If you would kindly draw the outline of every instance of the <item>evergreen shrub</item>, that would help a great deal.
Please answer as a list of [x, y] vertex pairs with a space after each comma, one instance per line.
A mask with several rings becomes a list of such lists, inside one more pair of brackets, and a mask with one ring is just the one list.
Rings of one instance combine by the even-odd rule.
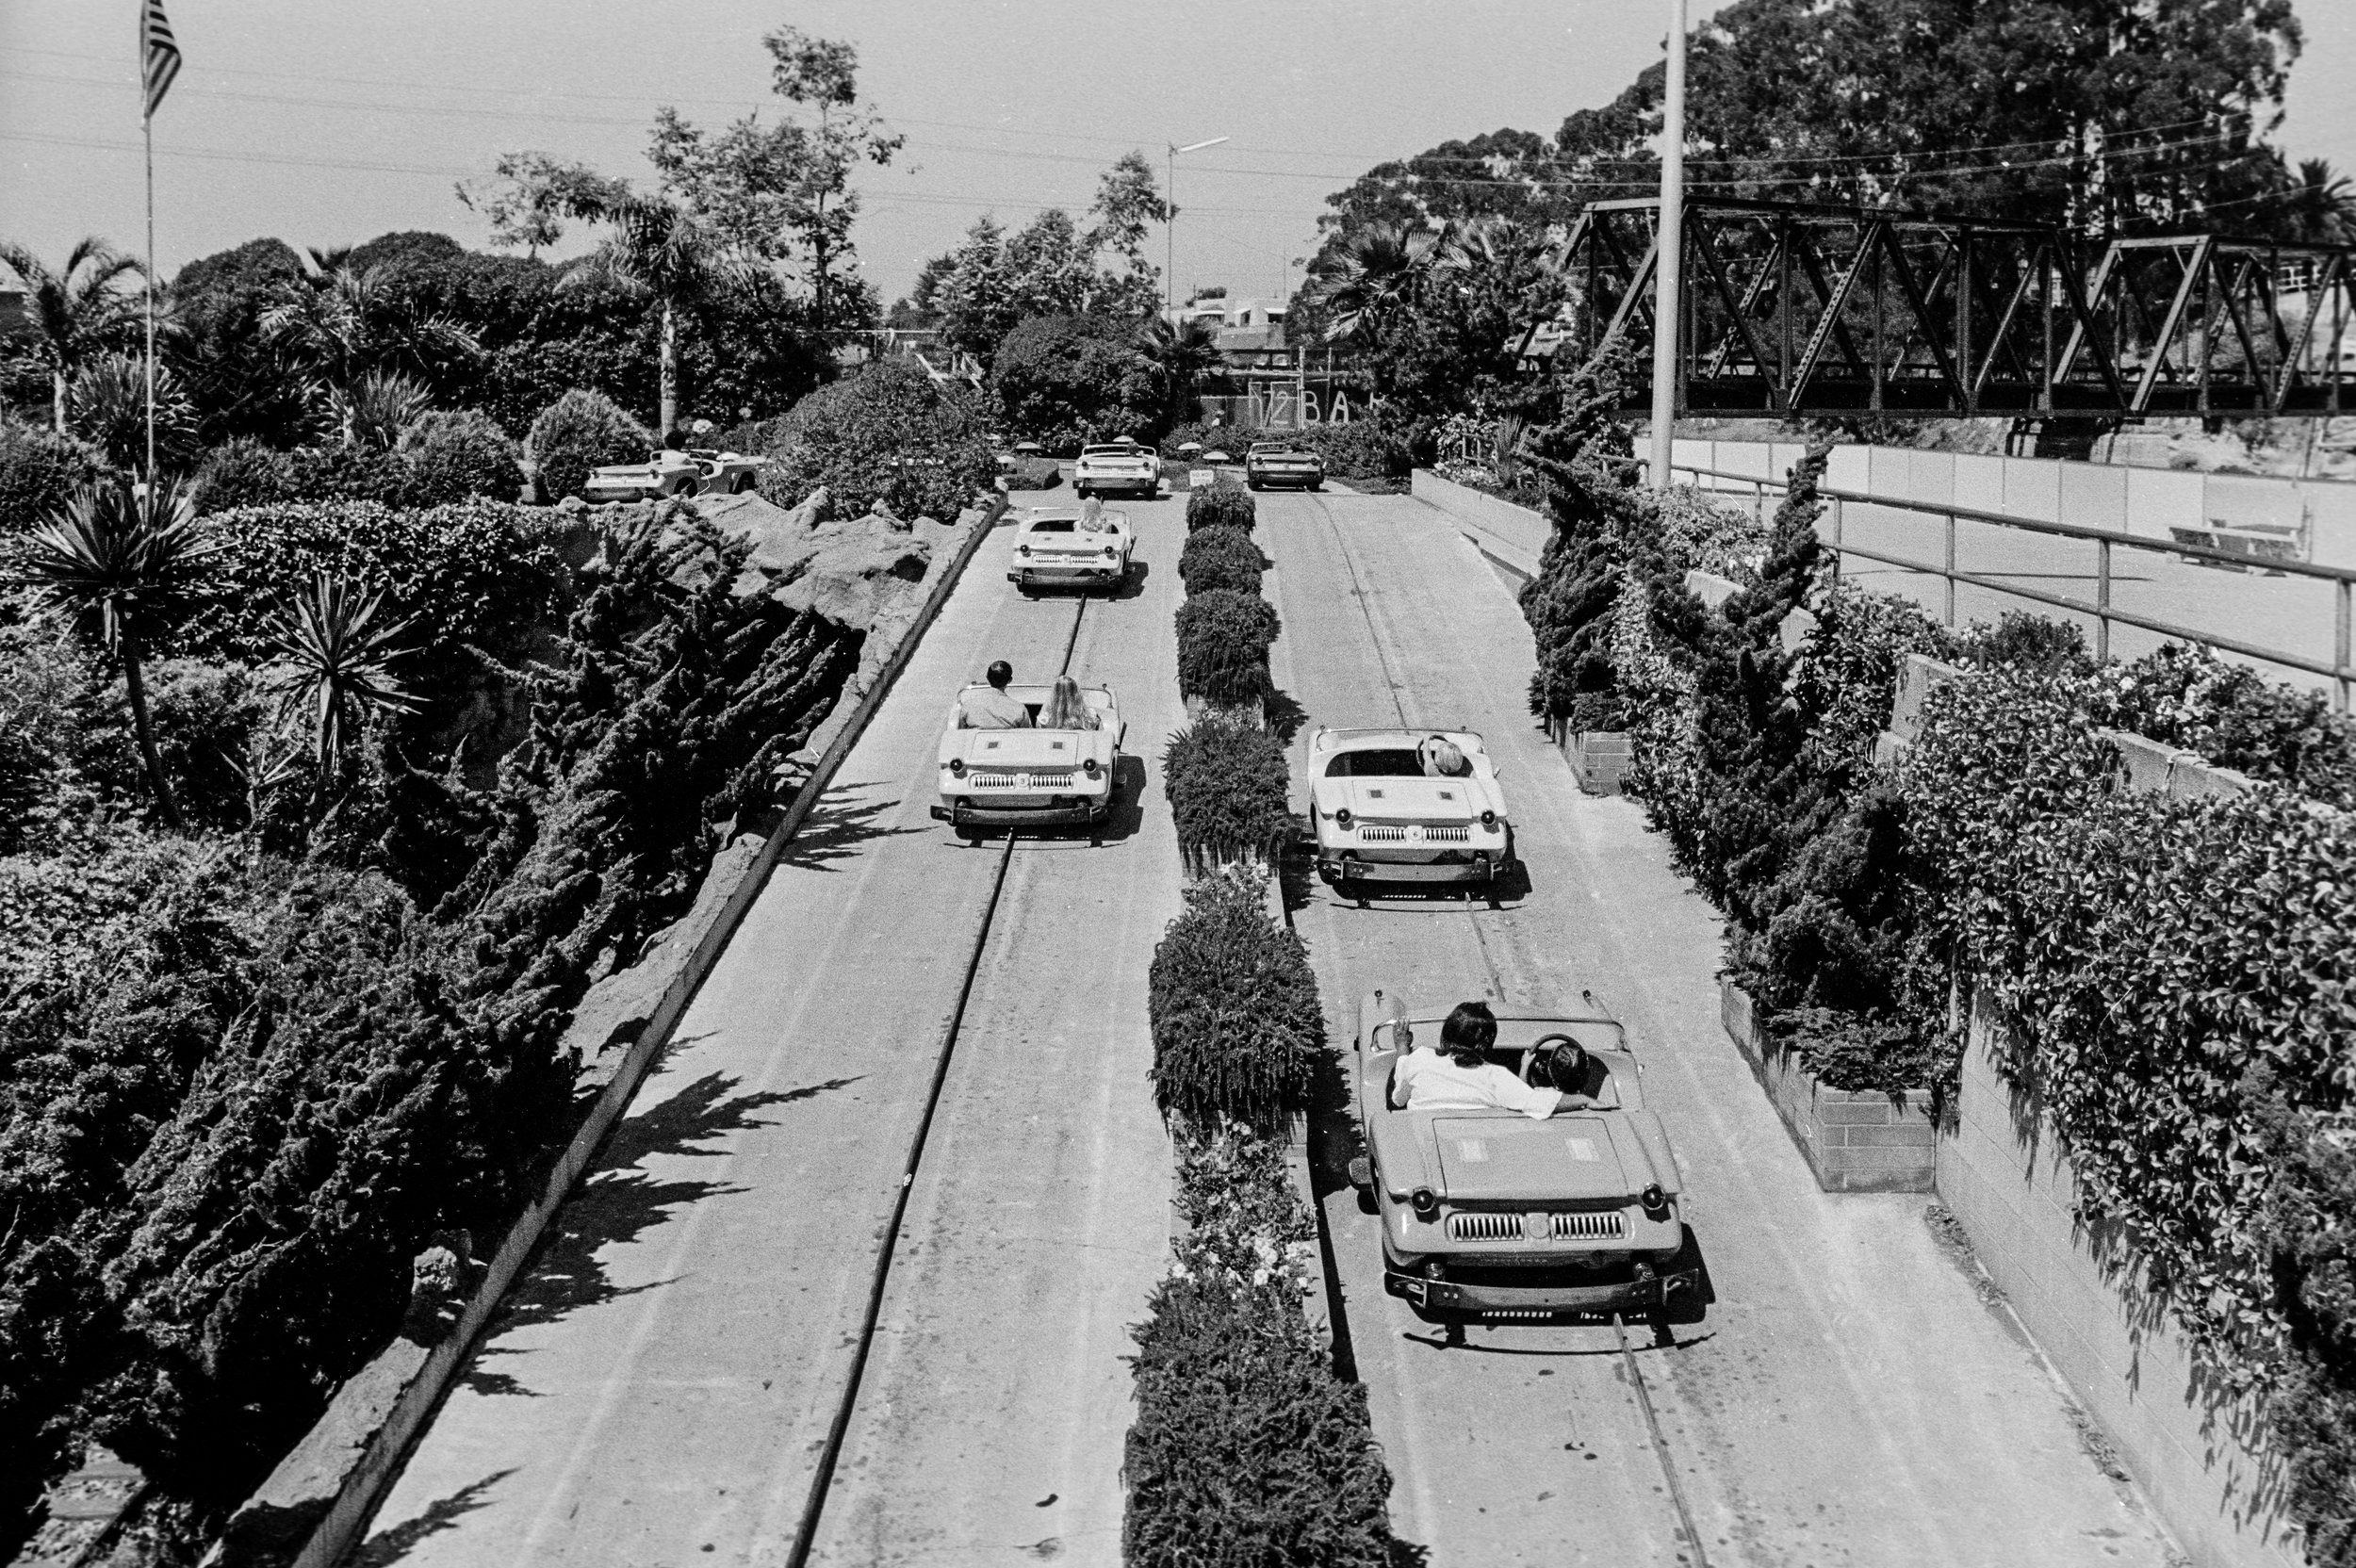
[[1246, 866], [1202, 877], [1185, 891], [1186, 906], [1155, 950], [1149, 980], [1149, 1011], [1154, 1046], [1153, 1079], [1157, 1107], [1170, 1123], [1204, 1136], [1230, 1123], [1265, 1133], [1281, 1130], [1289, 1114], [1303, 1108], [1324, 1053], [1323, 1007], [1299, 936], [1272, 922], [1265, 907], [1266, 874]]
[[1248, 532], [1256, 525], [1256, 498], [1241, 485], [1223, 476], [1209, 485], [1189, 490], [1186, 516], [1188, 532], [1209, 527], [1230, 527]]
[[1282, 745], [1268, 733], [1242, 721], [1215, 713], [1171, 735], [1163, 758], [1166, 794], [1170, 801], [1181, 854], [1188, 866], [1198, 870], [1265, 856], [1291, 825], [1286, 802], [1288, 776]]
[[0, 539], [25, 532], [70, 498], [74, 491], [95, 482], [105, 470], [105, 458], [90, 446], [42, 427], [22, 423], [0, 413]]
[[802, 399], [780, 423], [766, 454], [773, 460], [760, 479], [761, 493], [775, 504], [792, 508], [824, 486], [838, 515], [864, 514], [880, 499], [900, 518], [929, 517], [951, 522], [992, 483], [997, 469], [977, 400], [961, 388], [938, 385], [920, 365], [896, 357], [874, 362]]
[[478, 410], [431, 411], [411, 424], [401, 438], [401, 450], [413, 468], [413, 504], [429, 506], [450, 504], [476, 498], [514, 503], [521, 494], [523, 479], [516, 444], [494, 419]]
[[1328, 474], [1344, 479], [1404, 478], [1412, 471], [1413, 457], [1404, 431], [1382, 420], [1362, 420], [1350, 423], [1315, 425], [1296, 433], [1293, 438], [1323, 458]]
[[1275, 610], [1256, 594], [1225, 587], [1189, 595], [1176, 613], [1179, 684], [1182, 694], [1222, 705], [1247, 704], [1268, 691], [1268, 655], [1281, 629]]
[[656, 445], [653, 435], [609, 397], [578, 387], [565, 393], [538, 416], [529, 433], [528, 449], [534, 460], [538, 500], [545, 505], [581, 493], [592, 469], [601, 466], [646, 461]]
[[250, 436], [238, 435], [209, 449], [196, 470], [191, 494], [199, 514], [283, 502], [293, 498], [293, 468], [287, 453]]
[[1258, 596], [1267, 562], [1248, 533], [1231, 526], [1201, 528], [1188, 534], [1177, 568], [1189, 596], [1222, 591]]

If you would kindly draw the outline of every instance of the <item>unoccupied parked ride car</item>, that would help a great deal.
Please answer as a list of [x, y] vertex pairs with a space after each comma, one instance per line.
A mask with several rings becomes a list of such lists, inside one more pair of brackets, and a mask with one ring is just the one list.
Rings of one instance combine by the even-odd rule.
[[679, 454], [687, 461], [667, 465], [656, 460], [644, 464], [605, 466], [593, 470], [581, 493], [590, 502], [638, 501], [679, 496], [745, 493], [755, 489], [760, 471], [768, 466], [769, 459], [728, 451], [690, 449]]
[[1254, 443], [1247, 451], [1245, 462], [1245, 481], [1248, 488], [1257, 491], [1272, 485], [1291, 485], [1309, 490], [1320, 489], [1325, 478], [1323, 460], [1316, 451], [1290, 442], [1268, 441]]
[[[1381, 728], [1317, 728], [1307, 746], [1309, 818], [1317, 872], [1328, 884], [1363, 903], [1380, 883], [1456, 884], [1495, 896], [1497, 882], [1513, 861], [1513, 831], [1497, 773], [1480, 734], [1470, 731]], [[1458, 770], [1450, 775], [1432, 771], [1432, 757], [1451, 757]]]
[[1435, 1044], [1447, 1010], [1410, 1012], [1398, 997], [1378, 988], [1361, 1001], [1350, 1062], [1353, 1100], [1366, 1152], [1350, 1167], [1352, 1183], [1370, 1193], [1381, 1222], [1384, 1289], [1409, 1301], [1423, 1317], [1445, 1322], [1569, 1319], [1612, 1315], [1676, 1323], [1699, 1323], [1715, 1296], [1692, 1232], [1681, 1217], [1679, 1171], [1666, 1129], [1644, 1102], [1641, 1070], [1619, 1022], [1586, 994], [1579, 1007], [1548, 1012], [1500, 1012], [1489, 1061], [1544, 1086], [1545, 1062], [1557, 1044], [1573, 1040], [1587, 1049], [1593, 1094], [1541, 1119], [1499, 1107], [1393, 1109], [1390, 1076], [1403, 1051]]
[[1158, 451], [1133, 441], [1084, 445], [1074, 468], [1073, 484], [1076, 495], [1129, 494], [1150, 498], [1157, 495], [1163, 469]]
[[1119, 587], [1129, 575], [1135, 535], [1125, 512], [1100, 509], [1092, 519], [1084, 507], [1059, 506], [1029, 508], [1018, 523], [1007, 577], [1023, 594], [1043, 586]]
[[[959, 727], [964, 693], [952, 705], [938, 754], [940, 801], [930, 809], [932, 818], [949, 823], [957, 837], [971, 839], [1019, 829], [1086, 827], [1099, 834], [1109, 815], [1119, 771], [1123, 729], [1115, 694], [1109, 687], [1080, 687], [1094, 727], [1066, 730], [1035, 727], [990, 729]], [[1035, 725], [1052, 689], [1045, 685], [1009, 685], [1005, 691], [1025, 706]]]

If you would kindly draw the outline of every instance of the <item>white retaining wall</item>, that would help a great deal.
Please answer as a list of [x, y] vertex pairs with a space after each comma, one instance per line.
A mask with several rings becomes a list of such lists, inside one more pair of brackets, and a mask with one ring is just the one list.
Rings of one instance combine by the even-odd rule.
[[2294, 1568], [2305, 1559], [2284, 1529], [2267, 1494], [2266, 1463], [2249, 1438], [2250, 1410], [2241, 1402], [2212, 1409], [2201, 1396], [2185, 1340], [2132, 1282], [2113, 1279], [2097, 1260], [2074, 1217], [2076, 1188], [2070, 1161], [2033, 1101], [2019, 1100], [1990, 1058], [1994, 1006], [1980, 999], [1972, 1006], [1955, 1126], [1939, 1138], [1936, 1190], [1964, 1226], [1977, 1256], [2036, 1344], [2112, 1443], [2121, 1462], [2198, 1568]]
[[[1944, 452], [1845, 444], [1833, 449], [1824, 481], [1829, 486], [1906, 500], [1955, 505], [2111, 530], [2169, 542], [2172, 528], [2205, 528], [2211, 525], [2288, 527], [2300, 541], [2300, 558], [2319, 564], [2356, 566], [2356, 482], [2194, 472], [2058, 460]], [[1806, 451], [1800, 443], [1677, 439], [1674, 462], [1780, 481]], [[1733, 481], [1703, 479], [1703, 488], [1748, 489]]]

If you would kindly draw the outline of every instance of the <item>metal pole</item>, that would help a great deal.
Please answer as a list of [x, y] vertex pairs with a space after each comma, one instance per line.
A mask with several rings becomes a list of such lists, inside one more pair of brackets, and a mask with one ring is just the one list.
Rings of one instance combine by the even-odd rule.
[[[2112, 543], [2108, 540], [2098, 540], [2098, 559], [2097, 605], [2106, 612], [2111, 603], [2112, 565]], [[2098, 662], [2108, 662], [2110, 622], [2106, 613], [2098, 615], [2096, 656]]]
[[141, 115], [145, 163], [146, 241], [145, 316], [145, 359], [146, 478], [151, 488], [155, 481], [155, 284], [152, 114]]
[[1670, 0], [1656, 277], [1656, 314], [1653, 350], [1652, 422], [1650, 482], [1656, 490], [1669, 486], [1679, 363], [1682, 241], [1683, 153], [1685, 127], [1687, 0]]
[[1955, 624], [1955, 580], [1954, 575], [1956, 562], [1956, 517], [1953, 512], [1947, 512], [1945, 517], [1944, 624], [1951, 628]]
[[1837, 584], [1840, 576], [1841, 561], [1841, 553], [1844, 531], [1844, 503], [1842, 498], [1836, 496], [1830, 500], [1830, 528], [1832, 547], [1831, 575]]
[[2347, 578], [2336, 581], [2335, 628], [2335, 664], [2338, 672], [2335, 680], [2336, 708], [2345, 715], [2350, 711], [2351, 680], [2348, 673], [2351, 663], [2351, 594], [2356, 588]]
[[1170, 212], [1165, 225], [1166, 232], [1165, 314], [1174, 322], [1174, 226], [1177, 210], [1174, 199], [1174, 161], [1176, 154], [1175, 144], [1171, 142], [1169, 146], [1168, 170], [1166, 180], [1166, 201]]

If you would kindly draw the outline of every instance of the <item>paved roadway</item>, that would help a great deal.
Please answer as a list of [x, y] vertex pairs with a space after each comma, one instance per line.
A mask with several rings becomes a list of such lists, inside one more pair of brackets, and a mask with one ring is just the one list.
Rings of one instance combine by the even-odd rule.
[[[682, 1021], [677, 1044], [645, 1084], [609, 1148], [401, 1475], [358, 1559], [370, 1563], [662, 1565], [785, 1561], [849, 1376], [881, 1235], [999, 858], [996, 849], [960, 848], [928, 817], [939, 728], [956, 689], [1002, 656], [1027, 680], [1054, 674], [1073, 623], [1072, 599], [1020, 600], [1005, 579], [1004, 535], [985, 547]], [[1154, 939], [1178, 905], [1178, 865], [1166, 810], [1137, 811], [1144, 769], [1132, 763], [1114, 840], [1023, 846], [1012, 862], [907, 1213], [874, 1340], [809, 1560], [826, 1563], [1118, 1562], [1121, 1447], [1130, 1418], [1127, 1334], [1167, 1257], [1170, 1150], [1149, 1097], [1145, 977]], [[1073, 672], [1116, 687], [1132, 752], [1158, 762], [1161, 737], [1179, 720], [1170, 630], [1182, 514], [1170, 501], [1131, 506], [1148, 575], [1133, 597], [1088, 605], [1073, 654]]]
[[[1499, 760], [1533, 889], [1501, 914], [1451, 902], [1382, 903], [1363, 913], [1319, 891], [1298, 918], [1321, 979], [1334, 1039], [1345, 1040], [1362, 992], [1382, 984], [1419, 1006], [1489, 993], [1518, 1006], [1573, 998], [1587, 985], [1628, 1024], [1686, 1170], [1691, 1216], [1721, 1299], [1676, 1347], [1638, 1352], [1710, 1564], [2161, 1565], [2168, 1553], [2153, 1523], [2084, 1452], [2059, 1389], [1933, 1240], [1921, 1197], [1824, 1195], [1717, 1021], [1718, 917], [1673, 872], [1633, 802], [1579, 796], [1562, 759], [1531, 726], [1524, 702], [1532, 643], [1502, 580], [1437, 512], [1409, 498], [1266, 496], [1260, 535], [1279, 564], [1268, 584], [1285, 624], [1275, 675], [1317, 725], [1462, 724], [1483, 731]], [[1475, 1328], [1459, 1349], [1381, 1289], [1377, 1231], [1354, 1194], [1329, 1173], [1320, 1180], [1357, 1362], [1394, 1477], [1394, 1527], [1446, 1565], [1699, 1562], [1677, 1538], [1677, 1518], [1608, 1328]]]

